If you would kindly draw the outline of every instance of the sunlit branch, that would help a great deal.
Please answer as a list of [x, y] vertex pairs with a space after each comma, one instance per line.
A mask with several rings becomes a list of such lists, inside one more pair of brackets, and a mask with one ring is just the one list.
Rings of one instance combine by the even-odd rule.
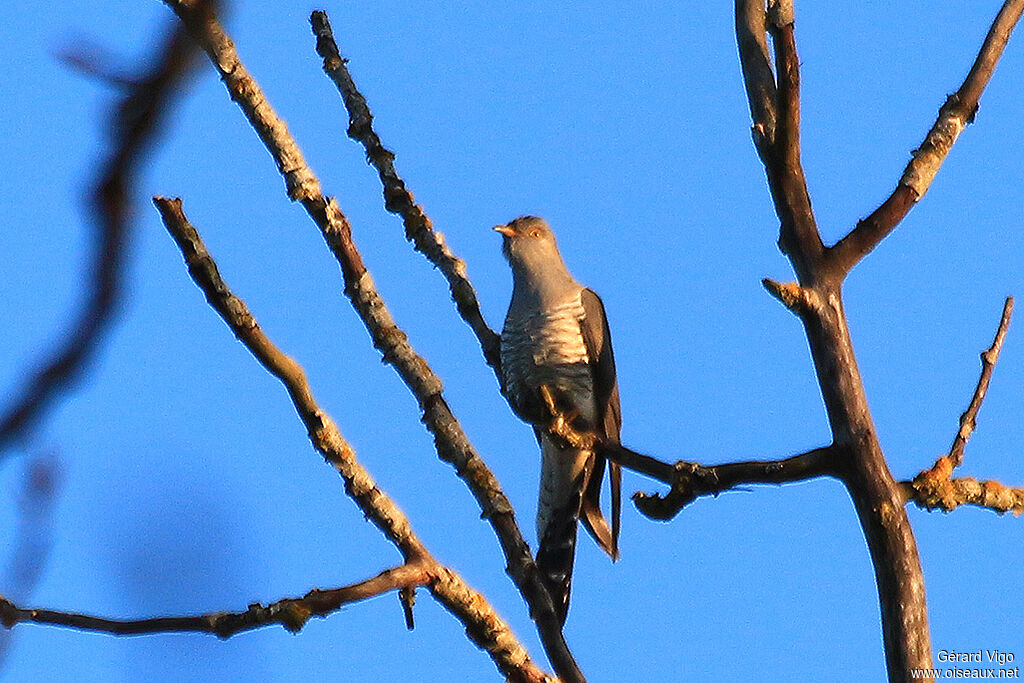
[[854, 229], [829, 250], [828, 259], [833, 268], [841, 274], [845, 274], [892, 232], [929, 188], [940, 167], [964, 128], [974, 121], [981, 96], [1024, 9], [1024, 0], [1006, 0], [993, 22], [976, 59], [964, 82], [955, 94], [949, 96], [939, 111], [937, 120], [907, 165], [896, 189], [871, 215], [860, 221]]
[[234, 295], [220, 277], [216, 264], [206, 249], [198, 233], [183, 214], [180, 199], [154, 198], [167, 228], [183, 253], [191, 276], [203, 291], [208, 301], [227, 323], [237, 337], [269, 371], [283, 383], [307, 429], [313, 445], [343, 477], [346, 491], [364, 513], [402, 553], [407, 563], [426, 565], [432, 577], [427, 586], [436, 599], [461, 621], [472, 641], [489, 653], [497, 666], [506, 676], [523, 680], [543, 680], [544, 676], [508, 626], [496, 613], [484, 597], [472, 589], [453, 571], [441, 566], [434, 560], [413, 531], [407, 517], [375, 483], [370, 475], [356, 460], [355, 453], [328, 415], [320, 409], [312, 394], [301, 366], [280, 351], [265, 335], [243, 301]]
[[368, 160], [376, 169], [382, 184], [386, 210], [402, 217], [407, 239], [436, 266], [446, 279], [460, 315], [476, 334], [487, 362], [498, 374], [500, 360], [498, 335], [487, 324], [483, 318], [475, 290], [468, 278], [465, 262], [453, 253], [407, 187], [395, 168], [395, 154], [384, 147], [372, 125], [373, 118], [366, 100], [356, 86], [335, 41], [326, 12], [314, 11], [310, 18], [318, 53], [323, 59], [323, 69], [338, 88], [349, 115], [348, 136], [363, 145]]
[[953, 470], [962, 464], [966, 445], [975, 428], [978, 413], [986, 395], [992, 375], [1007, 333], [1012, 314], [1014, 300], [1009, 296], [1005, 302], [1000, 321], [991, 346], [980, 354], [982, 369], [978, 382], [967, 409], [960, 417], [958, 430], [948, 454], [941, 456], [932, 467], [921, 472], [911, 482], [900, 482], [908, 500], [925, 509], [941, 509], [947, 512], [965, 504], [988, 508], [1000, 513], [1009, 512], [1020, 514], [1024, 511], [1024, 489], [1015, 489], [994, 481], [979, 482], [973, 478], [952, 478]]
[[310, 617], [325, 617], [344, 606], [395, 590], [427, 585], [432, 579], [428, 564], [404, 564], [388, 570], [372, 578], [353, 585], [327, 590], [316, 589], [299, 598], [286, 598], [266, 605], [252, 604], [243, 612], [218, 612], [201, 615], [139, 619], [109, 619], [88, 615], [49, 610], [18, 607], [6, 599], [0, 598], [0, 619], [7, 629], [19, 623], [30, 623], [61, 626], [82, 630], [101, 632], [122, 636], [132, 636], [172, 632], [197, 632], [213, 634], [221, 638], [228, 638], [239, 633], [275, 624], [279, 624], [291, 632], [299, 632]]
[[404, 333], [398, 328], [374, 284], [353, 241], [349, 222], [333, 198], [323, 196], [320, 184], [282, 120], [275, 114], [264, 92], [242, 64], [232, 42], [211, 12], [195, 11], [193, 3], [180, 0], [164, 0], [179, 16], [211, 59], [228, 90], [274, 158], [286, 182], [290, 198], [300, 201], [317, 226], [342, 269], [345, 291], [386, 362], [392, 365], [418, 400], [423, 412], [422, 420], [432, 434], [439, 457], [452, 464], [470, 488], [501, 543], [511, 577], [530, 608], [547, 653], [557, 674], [566, 681], [583, 678], [562, 635], [559, 620], [514, 517], [514, 512], [495, 477], [476, 452], [442, 396], [442, 384], [425, 360], [414, 351]]

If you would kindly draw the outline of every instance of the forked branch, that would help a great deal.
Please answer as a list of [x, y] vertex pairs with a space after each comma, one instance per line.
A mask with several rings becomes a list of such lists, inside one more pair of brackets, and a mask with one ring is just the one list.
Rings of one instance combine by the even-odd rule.
[[766, 171], [778, 215], [781, 220], [779, 246], [792, 262], [801, 284], [809, 284], [819, 275], [818, 268], [824, 249], [815, 221], [801, 160], [800, 139], [800, 67], [796, 47], [794, 29], [794, 12], [792, 0], [777, 0], [769, 5], [768, 26], [772, 36], [777, 70], [777, 97], [778, 117], [774, 144], [770, 150]]
[[982, 369], [978, 382], [967, 409], [961, 415], [957, 432], [948, 454], [941, 456], [932, 467], [918, 474], [911, 482], [901, 482], [908, 500], [925, 509], [941, 509], [948, 512], [963, 504], [967, 504], [991, 509], [999, 513], [1012, 512], [1017, 515], [1024, 513], [1024, 488], [1017, 489], [1006, 486], [996, 481], [986, 481], [980, 482], [973, 478], [952, 478], [953, 470], [962, 464], [966, 445], [976, 426], [977, 415], [985, 398], [993, 372], [1006, 336], [1012, 314], [1014, 300], [1009, 296], [1005, 302], [999, 325], [991, 346], [980, 354]]
[[584, 679], [562, 635], [560, 622], [515, 518], [513, 509], [496, 478], [473, 448], [442, 394], [443, 385], [424, 358], [417, 354], [396, 324], [379, 293], [353, 241], [350, 223], [333, 198], [324, 197], [319, 181], [283, 122], [273, 110], [259, 85], [242, 64], [233, 43], [212, 13], [184, 0], [166, 0], [210, 58], [228, 90], [274, 158], [286, 182], [289, 196], [302, 204], [319, 229], [341, 268], [347, 295], [386, 362], [392, 365], [422, 406], [422, 420], [432, 434], [439, 457], [453, 465], [478, 502], [484, 518], [490, 523], [502, 546], [509, 573], [527, 604], [553, 667], [564, 681]]
[[936, 121], [906, 167], [895, 190], [871, 215], [860, 221], [854, 229], [830, 249], [829, 262], [841, 278], [892, 232], [929, 188], [940, 167], [964, 128], [974, 121], [981, 96], [991, 77], [1013, 30], [1024, 11], [1024, 0], [1006, 0], [993, 22], [976, 59], [963, 83], [955, 94], [949, 96], [940, 110]]
[[467, 633], [477, 645], [488, 652], [505, 675], [524, 680], [543, 680], [544, 676], [506, 624], [494, 611], [484, 597], [472, 589], [453, 571], [438, 564], [415, 534], [407, 517], [375, 483], [369, 474], [356, 459], [354, 450], [342, 436], [335, 424], [316, 402], [301, 367], [277, 348], [265, 335], [243, 301], [234, 295], [220, 276], [215, 262], [206, 249], [198, 233], [183, 214], [180, 199], [154, 198], [165, 224], [183, 253], [191, 276], [203, 291], [208, 301], [227, 323], [237, 337], [269, 371], [283, 383], [308, 431], [313, 445], [343, 477], [346, 491], [364, 513], [401, 552], [407, 563], [426, 567], [431, 575], [427, 586], [433, 595], [466, 626]]

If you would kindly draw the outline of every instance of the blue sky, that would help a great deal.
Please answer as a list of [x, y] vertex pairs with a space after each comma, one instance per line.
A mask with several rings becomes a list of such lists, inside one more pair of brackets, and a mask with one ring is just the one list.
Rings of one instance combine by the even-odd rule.
[[[753, 146], [732, 31], [732, 4], [592, 3], [584, 10], [557, 3], [446, 3], [348, 2], [323, 6], [402, 176], [469, 271], [491, 327], [501, 327], [511, 278], [491, 226], [528, 212], [549, 218], [575, 277], [602, 294], [612, 327], [622, 395], [625, 443], [653, 456], [713, 463], [790, 455], [828, 442], [827, 423], [801, 327], [759, 284], [793, 277], [776, 245], [777, 223]], [[338, 478], [313, 451], [285, 393], [232, 336], [193, 285], [148, 196], [179, 195], [229, 283], [276, 343], [305, 366], [315, 393], [381, 486], [403, 508], [432, 552], [487, 595], [541, 662], [544, 655], [493, 536], [464, 485], [435, 455], [410, 394], [378, 355], [342, 293], [339, 270], [301, 207], [289, 203], [272, 162], [205, 60], [141, 180], [127, 304], [86, 379], [0, 467], [0, 543], [11, 543], [25, 455], [57, 452], [64, 469], [51, 553], [32, 605], [129, 618], [226, 610], [361, 580], [400, 560], [345, 496]], [[825, 480], [701, 499], [670, 523], [654, 523], [625, 508], [621, 561], [613, 566], [588, 539], [580, 542], [567, 637], [590, 680], [882, 680], [884, 672], [876, 593], [868, 554], [850, 500], [838, 483]], [[1012, 40], [980, 106], [923, 202], [846, 282], [847, 313], [880, 438], [896, 477], [909, 478], [949, 447], [1007, 294], [1024, 295], [1022, 40]], [[106, 143], [105, 116], [115, 93], [59, 64], [53, 53], [84, 40], [109, 48], [126, 70], [137, 69], [172, 16], [159, 2], [97, 1], [0, 7], [0, 34], [11, 58], [0, 76], [0, 156], [8, 171], [0, 202], [5, 263], [0, 298], [0, 397], [57, 339], [78, 304], [92, 233], [82, 194]], [[313, 49], [306, 3], [236, 6], [226, 22], [244, 60], [353, 224], [355, 240], [399, 324], [445, 382], [447, 400], [509, 496], [532, 543], [538, 466], [534, 435], [506, 407], [471, 333], [456, 315], [442, 277], [404, 241], [400, 221], [384, 211], [375, 174], [344, 134], [348, 118]], [[886, 197], [944, 99], [965, 76], [998, 2], [906, 3], [799, 4], [797, 34], [803, 68], [805, 169], [823, 237], [834, 242]], [[422, 593], [410, 634], [395, 596], [383, 596], [310, 623], [299, 636], [274, 627], [223, 642], [195, 634], [126, 639], [28, 625], [19, 627], [4, 671], [8, 680], [496, 680], [493, 664], [464, 637], [460, 624]], [[969, 508], [947, 515], [911, 510], [927, 583], [934, 650], [1000, 649], [1024, 660], [1022, 522]], [[1019, 320], [1011, 329], [961, 475], [1022, 485], [1024, 340]], [[627, 473], [626, 492], [661, 487]]]

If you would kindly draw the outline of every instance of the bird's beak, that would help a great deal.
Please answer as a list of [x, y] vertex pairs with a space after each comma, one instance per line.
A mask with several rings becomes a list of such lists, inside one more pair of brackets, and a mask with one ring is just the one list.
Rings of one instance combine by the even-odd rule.
[[515, 230], [508, 225], [498, 225], [493, 227], [493, 230], [498, 232], [507, 237], [511, 237], [515, 235]]

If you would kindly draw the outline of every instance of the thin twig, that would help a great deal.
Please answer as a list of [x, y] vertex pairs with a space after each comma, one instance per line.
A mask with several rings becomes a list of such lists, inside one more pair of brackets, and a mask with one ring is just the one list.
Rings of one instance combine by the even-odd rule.
[[393, 152], [385, 148], [372, 126], [373, 118], [366, 100], [356, 86], [336, 43], [326, 12], [314, 11], [310, 18], [313, 32], [316, 37], [316, 51], [323, 59], [323, 69], [338, 88], [349, 115], [348, 136], [363, 145], [367, 159], [377, 170], [383, 189], [385, 208], [403, 219], [406, 237], [445, 277], [460, 315], [476, 334], [487, 362], [500, 377], [500, 337], [487, 324], [482, 315], [475, 290], [468, 278], [465, 262], [453, 253], [407, 187], [395, 168]]
[[1006, 297], [999, 325], [991, 346], [979, 355], [983, 366], [974, 394], [967, 409], [960, 417], [958, 431], [949, 453], [953, 468], [960, 466], [963, 461], [964, 449], [976, 426], [976, 419], [987, 392], [995, 365], [997, 361], [1004, 342], [1012, 315], [1014, 301], [1013, 297]]
[[872, 214], [859, 222], [854, 229], [829, 250], [828, 260], [834, 270], [841, 276], [846, 274], [892, 232], [929, 188], [940, 167], [964, 128], [973, 121], [979, 105], [980, 98], [992, 75], [1013, 30], [1024, 11], [1024, 0], [1006, 0], [993, 22], [970, 71], [958, 91], [949, 97], [940, 109], [935, 123], [907, 165], [895, 190]]
[[965, 448], [976, 426], [976, 419], [987, 392], [993, 372], [1007, 333], [1013, 310], [1014, 297], [1007, 297], [992, 345], [980, 354], [982, 369], [978, 382], [968, 407], [960, 417], [958, 430], [948, 454], [939, 457], [932, 467], [919, 473], [911, 482], [900, 482], [907, 499], [926, 509], [941, 509], [948, 512], [963, 504], [969, 504], [992, 509], [1000, 513], [1011, 511], [1018, 515], [1024, 512], [1024, 489], [1014, 489], [995, 481], [978, 482], [975, 478], [952, 479], [953, 470], [963, 463]]
[[155, 202], [167, 227], [184, 255], [190, 274], [204, 292], [209, 303], [222, 317], [238, 338], [271, 373], [282, 381], [308, 431], [313, 445], [343, 477], [346, 490], [363, 512], [402, 553], [407, 563], [424, 564], [432, 576], [427, 586], [435, 597], [465, 625], [469, 637], [480, 647], [488, 652], [502, 673], [517, 680], [544, 680], [545, 676], [531, 660], [527, 651], [482, 595], [473, 590], [453, 571], [438, 564], [415, 534], [406, 516], [375, 483], [370, 475], [357, 461], [354, 452], [331, 419], [316, 403], [301, 366], [281, 352], [264, 334], [242, 300], [233, 295], [220, 276], [216, 264], [207, 251], [198, 233], [183, 214], [180, 199], [154, 198]]
[[307, 165], [298, 146], [256, 82], [240, 60], [232, 42], [211, 12], [195, 11], [193, 2], [166, 0], [212, 60], [228, 90], [274, 158], [286, 182], [290, 198], [300, 201], [318, 227], [341, 267], [348, 296], [386, 362], [391, 363], [418, 400], [423, 412], [422, 420], [433, 435], [439, 457], [453, 464], [472, 492], [499, 539], [507, 561], [507, 570], [529, 607], [548, 656], [558, 675], [567, 682], [584, 679], [563, 637], [557, 615], [514, 516], [513, 509], [496, 478], [476, 452], [442, 396], [442, 384], [395, 323], [374, 284], [351, 237], [351, 225], [333, 198], [324, 198], [318, 178]]
[[0, 418], [0, 452], [37, 423], [47, 408], [79, 379], [117, 313], [124, 294], [123, 282], [125, 274], [128, 248], [132, 235], [131, 213], [138, 167], [145, 157], [170, 109], [172, 97], [186, 76], [196, 47], [183, 30], [170, 30], [152, 69], [129, 84], [127, 94], [113, 106], [109, 119], [113, 151], [101, 166], [89, 193], [96, 233], [84, 303], [69, 331], [62, 333], [58, 349], [32, 372], [19, 392], [11, 392], [10, 406]]
[[0, 619], [7, 629], [19, 623], [30, 623], [63, 626], [80, 630], [101, 632], [122, 636], [132, 636], [172, 632], [198, 632], [212, 634], [224, 639], [243, 632], [278, 623], [291, 632], [299, 632], [310, 617], [325, 617], [344, 606], [395, 590], [428, 584], [432, 579], [429, 563], [402, 564], [354, 585], [327, 590], [315, 589], [300, 598], [286, 598], [267, 605], [252, 604], [243, 612], [220, 612], [194, 616], [166, 617], [131, 620], [109, 619], [88, 615], [41, 609], [21, 608], [0, 597]]
[[[25, 475], [18, 507], [16, 534], [5, 555], [8, 566], [4, 573], [3, 584], [5, 593], [14, 600], [24, 601], [30, 598], [46, 568], [54, 538], [53, 532], [56, 504], [62, 477], [62, 468], [59, 459], [53, 455], [36, 456], [25, 463]], [[13, 634], [9, 630], [0, 631], [0, 672], [6, 662]]]

